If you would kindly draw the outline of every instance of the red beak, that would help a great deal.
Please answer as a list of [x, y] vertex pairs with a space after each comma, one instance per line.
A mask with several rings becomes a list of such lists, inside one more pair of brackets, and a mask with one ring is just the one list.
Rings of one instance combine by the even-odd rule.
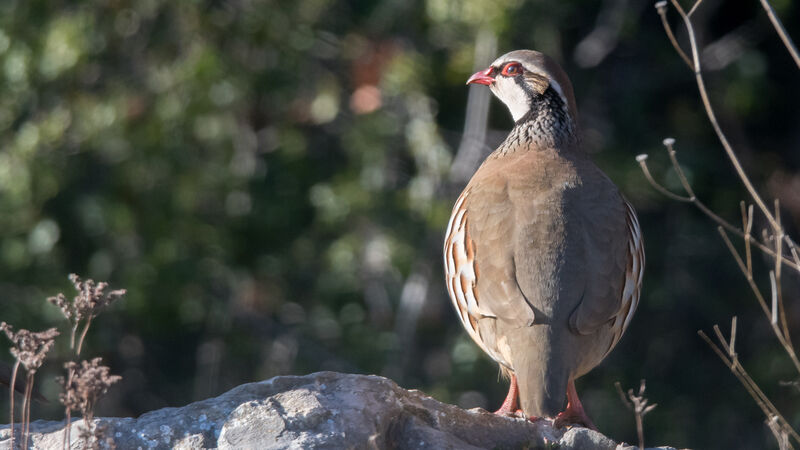
[[482, 71], [477, 72], [470, 77], [465, 84], [477, 84], [488, 85], [492, 84], [495, 80], [495, 78], [491, 76], [493, 70], [492, 66]]

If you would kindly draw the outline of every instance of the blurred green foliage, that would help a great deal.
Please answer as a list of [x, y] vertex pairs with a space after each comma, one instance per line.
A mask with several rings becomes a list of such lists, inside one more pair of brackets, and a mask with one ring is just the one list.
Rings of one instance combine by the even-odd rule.
[[[800, 425], [797, 391], [777, 384], [794, 376], [711, 223], [692, 208], [665, 200], [646, 184], [633, 156], [649, 152], [651, 169], [663, 173], [669, 166], [660, 143], [665, 136], [675, 136], [680, 159], [698, 194], [720, 214], [735, 221], [743, 195], [703, 114], [691, 75], [668, 43], [652, 5], [622, 0], [550, 2], [443, 0], [337, 2], [330, 0], [59, 1], [3, 0], [0, 9], [0, 320], [37, 330], [58, 323], [58, 311], [43, 300], [59, 291], [72, 296], [66, 274], [72, 271], [129, 290], [126, 298], [92, 325], [87, 354], [100, 354], [123, 379], [99, 405], [99, 415], [129, 415], [212, 396], [241, 383], [278, 375], [327, 370], [384, 374], [408, 388], [419, 388], [444, 401], [493, 409], [502, 401], [505, 387], [495, 367], [462, 332], [445, 294], [440, 259], [441, 238], [457, 190], [445, 187], [453, 154], [460, 140], [476, 36], [480, 29], [497, 35], [500, 52], [533, 47], [560, 59], [575, 85], [586, 145], [640, 211], [648, 258], [643, 301], [631, 327], [612, 357], [577, 383], [587, 408], [601, 430], [619, 440], [635, 441], [634, 421], [615, 394], [614, 380], [630, 388], [646, 377], [649, 399], [660, 406], [645, 419], [646, 443], [703, 448], [758, 448], [773, 444], [757, 407], [695, 333], [739, 314], [740, 358], [795, 425]], [[696, 15], [711, 94], [725, 128], [766, 198], [781, 198], [791, 233], [800, 225], [799, 76], [758, 4], [706, 0]], [[493, 100], [487, 152], [512, 124], [507, 112]], [[774, 2], [791, 35], [800, 39], [800, 9], [790, 1]], [[791, 324], [800, 331], [797, 276], [784, 279]], [[61, 367], [54, 361], [39, 374], [45, 395], [56, 399], [56, 386], [50, 379]], [[36, 418], [61, 418], [57, 404], [34, 407]], [[665, 172], [664, 184], [679, 191], [678, 178]]]

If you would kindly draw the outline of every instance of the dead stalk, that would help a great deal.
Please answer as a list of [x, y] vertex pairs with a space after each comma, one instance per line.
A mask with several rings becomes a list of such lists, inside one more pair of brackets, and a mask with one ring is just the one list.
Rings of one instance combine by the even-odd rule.
[[34, 373], [28, 371], [26, 378], [26, 383], [23, 402], [23, 417], [22, 428], [23, 444], [22, 448], [27, 450], [28, 445], [30, 422], [30, 410], [34, 379]]
[[761, 4], [768, 16], [774, 28], [778, 34], [787, 50], [790, 54], [798, 68], [800, 69], [800, 55], [792, 40], [788, 35], [782, 23], [775, 13], [775, 12], [768, 0], [760, 0]]
[[690, 19], [685, 12], [677, 0], [671, 0], [672, 4], [681, 17], [686, 27], [690, 43], [696, 84], [708, 118], [716, 134], [735, 170], [737, 174], [755, 203], [761, 210], [773, 229], [778, 230], [780, 226], [775, 219], [767, 206], [755, 189], [740, 162], [726, 136], [722, 130], [716, 117], [716, 114], [710, 102], [701, 68], [698, 48], [693, 26]]
[[641, 379], [638, 394], [634, 394], [633, 389], [628, 389], [626, 396], [619, 382], [615, 382], [615, 386], [622, 401], [628, 409], [634, 412], [637, 429], [640, 450], [644, 449], [644, 443], [643, 420], [644, 416], [655, 408], [657, 404], [648, 405], [648, 399], [644, 397], [645, 391], [645, 380]]
[[93, 315], [89, 315], [87, 319], [84, 327], [77, 344], [76, 352], [76, 356], [79, 356], [82, 348], [83, 343], [87, 334], [92, 321]]
[[[778, 307], [777, 296], [773, 296], [772, 305], [768, 305], [760, 290], [754, 281], [751, 266], [746, 266], [738, 252], [721, 226], [718, 230], [730, 252], [745, 277], [747, 282], [769, 322], [774, 334], [794, 365], [799, 375], [800, 373], [800, 360], [797, 356], [792, 343], [779, 327], [777, 320]], [[772, 293], [776, 293], [777, 289], [771, 289]]]
[[[681, 196], [670, 191], [656, 181], [652, 175], [647, 164], [648, 154], [641, 154], [636, 158], [647, 180], [657, 191], [674, 200], [692, 204], [696, 207], [708, 217], [726, 230], [746, 240], [747, 250], [749, 253], [751, 244], [766, 254], [772, 257], [777, 256], [774, 250], [757, 240], [751, 240], [750, 229], [746, 233], [741, 229], [738, 228], [716, 214], [694, 195], [693, 190], [688, 191], [689, 196]], [[664, 140], [665, 147], [672, 152], [671, 159], [674, 170], [678, 171], [679, 165], [675, 151], [670, 149], [674, 144], [674, 139], [668, 138]], [[797, 262], [784, 256], [782, 256], [783, 264], [800, 273], [800, 257]], [[752, 212], [750, 223], [752, 226]]]
[[691, 70], [695, 70], [691, 60], [679, 45], [669, 24], [666, 17], [667, 7], [667, 1], [663, 0], [656, 3], [655, 5], [660, 17], [667, 36], [674, 48], [679, 55]]
[[[721, 345], [715, 343], [701, 330], [697, 332], [701, 337], [712, 349], [737, 378], [760, 408], [767, 418], [772, 418], [776, 420], [782, 431], [793, 438], [796, 442], [800, 443], [800, 437], [750, 376], [744, 368], [738, 361], [738, 357], [734, 348], [726, 340], [717, 325], [714, 325], [714, 331]], [[735, 342], [735, 330], [736, 316], [732, 320], [731, 343]], [[776, 440], [780, 436], [776, 434]]]
[[[109, 386], [122, 378], [109, 375], [107, 366], [99, 366], [100, 358], [95, 358], [90, 361], [70, 362], [65, 365], [67, 375], [59, 381], [65, 389], [59, 398], [65, 407], [66, 421], [61, 448], [69, 448], [71, 439], [71, 412], [76, 409], [82, 413], [88, 434], [81, 433], [82, 438], [87, 439], [84, 445], [90, 445], [92, 439], [95, 444], [101, 433], [92, 422], [94, 405], [98, 397], [106, 392]], [[61, 312], [71, 325], [70, 348], [74, 350], [76, 358], [79, 357], [89, 329], [94, 318], [107, 306], [124, 296], [125, 290], [107, 291], [108, 283], [102, 282], [98, 283], [91, 279], [83, 280], [75, 274], [70, 274], [69, 278], [78, 292], [71, 302], [61, 293], [53, 297], [47, 298], [49, 302], [60, 308]]]
[[[655, 189], [672, 199], [693, 204], [719, 225], [718, 230], [724, 242], [745, 278], [766, 317], [776, 337], [800, 375], [800, 364], [792, 343], [784, 306], [782, 288], [782, 270], [784, 265], [800, 273], [800, 256], [793, 240], [785, 234], [781, 221], [779, 200], [774, 201], [774, 209], [770, 209], [752, 184], [726, 136], [720, 126], [708, 95], [700, 61], [698, 47], [691, 18], [703, 0], [696, 0], [687, 14], [677, 0], [669, 0], [679, 15], [686, 29], [692, 56], [686, 54], [678, 43], [666, 15], [668, 3], [664, 0], [655, 5], [669, 41], [693, 73], [699, 94], [709, 121], [737, 175], [751, 198], [769, 224], [769, 230], [762, 230], [761, 240], [752, 238], [753, 204], [740, 203], [742, 226], [741, 230], [720, 217], [698, 200], [677, 159], [672, 137], [664, 140], [670, 160], [687, 196], [676, 195], [659, 184], [650, 173], [646, 163], [647, 155], [639, 155], [637, 159], [646, 178]], [[790, 438], [800, 444], [800, 437], [750, 376], [739, 361], [735, 350], [737, 321], [735, 316], [732, 320], [730, 338], [726, 339], [717, 324], [713, 327], [719, 346], [701, 330], [699, 334], [738, 379], [765, 415], [767, 424], [782, 449], [791, 448]], [[752, 258], [752, 246], [773, 258], [775, 266], [769, 271], [770, 285], [770, 301], [769, 305], [754, 280]], [[796, 64], [800, 69], [800, 55], [768, 0], [760, 0], [773, 26]], [[728, 231], [744, 239], [744, 259], [728, 236]], [[788, 256], [784, 251], [784, 245], [788, 250]]]
[[13, 367], [12, 374], [9, 386], [10, 400], [10, 443], [10, 448], [13, 450], [14, 448], [14, 413], [15, 407], [14, 403], [15, 399], [15, 393], [16, 379], [20, 362], [18, 358]]

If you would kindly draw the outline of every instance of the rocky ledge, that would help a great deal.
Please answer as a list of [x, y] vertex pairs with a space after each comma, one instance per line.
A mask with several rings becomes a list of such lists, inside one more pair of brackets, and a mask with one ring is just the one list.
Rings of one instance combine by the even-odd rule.
[[[239, 386], [215, 398], [199, 401], [180, 408], [165, 408], [144, 414], [137, 418], [96, 418], [97, 425], [105, 428], [105, 436], [112, 438], [117, 449], [185, 449], [208, 448], [233, 449], [341, 449], [358, 448], [381, 449], [536, 449], [634, 449], [626, 444], [619, 444], [600, 433], [580, 427], [554, 429], [548, 420], [540, 420], [532, 423], [523, 419], [500, 417], [481, 409], [465, 410], [436, 400], [419, 391], [404, 389], [384, 377], [322, 372], [303, 376], [283, 376]], [[62, 448], [64, 422], [35, 421], [31, 425], [32, 448]], [[81, 420], [72, 421], [70, 448], [83, 448], [79, 429], [84, 426]], [[9, 426], [0, 426], [0, 449], [9, 449]]]

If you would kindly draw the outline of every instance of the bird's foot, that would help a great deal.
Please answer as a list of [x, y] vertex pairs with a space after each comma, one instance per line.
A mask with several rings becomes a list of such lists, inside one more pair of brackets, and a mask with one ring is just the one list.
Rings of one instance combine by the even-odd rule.
[[574, 381], [570, 379], [567, 389], [567, 400], [568, 398], [567, 408], [562, 412], [557, 415], [553, 423], [554, 428], [559, 428], [569, 424], [580, 424], [587, 428], [598, 431], [597, 427], [593, 423], [586, 413], [579, 399], [574, 385]]
[[503, 416], [509, 417], [524, 418], [526, 417], [522, 409], [519, 408], [516, 402], [510, 403], [504, 402], [502, 406], [493, 414]]
[[501, 408], [493, 413], [496, 415], [507, 417], [520, 418], [526, 418], [524, 412], [520, 409], [513, 410], [509, 409], [505, 409], [501, 407]]
[[584, 411], [578, 412], [569, 408], [557, 415], [553, 423], [553, 428], [560, 428], [569, 425], [581, 425], [587, 428], [597, 431], [597, 428], [589, 418]]
[[520, 417], [525, 417], [522, 411], [519, 407], [518, 396], [518, 388], [516, 380], [516, 376], [512, 374], [508, 394], [500, 408], [494, 414], [503, 416]]

